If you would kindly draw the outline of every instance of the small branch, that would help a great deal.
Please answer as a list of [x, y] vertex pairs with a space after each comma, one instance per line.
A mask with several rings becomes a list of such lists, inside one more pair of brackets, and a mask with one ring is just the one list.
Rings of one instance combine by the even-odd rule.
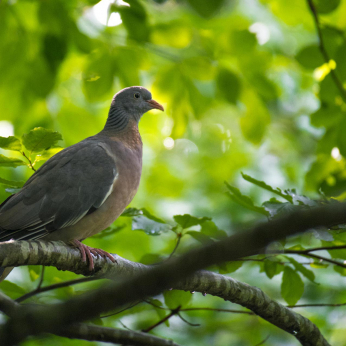
[[[324, 59], [326, 63], [329, 63], [331, 59], [325, 47], [325, 46], [322, 33], [320, 24], [317, 11], [313, 2], [313, 0], [307, 0], [308, 4], [313, 16], [317, 32], [319, 39], [319, 48]], [[330, 68], [330, 73], [333, 80], [340, 93], [342, 98], [345, 103], [346, 101], [346, 90], [345, 90], [341, 81], [334, 70]]]
[[179, 306], [175, 309], [172, 309], [170, 314], [165, 317], [153, 325], [149, 327], [142, 331], [145, 333], [147, 333], [154, 329], [156, 327], [160, 325], [166, 321], [173, 316], [178, 314], [180, 310], [181, 306]]
[[29, 157], [26, 155], [24, 151], [22, 151], [21, 154], [26, 158], [29, 163], [30, 168], [35, 172], [36, 172], [36, 170], [33, 166], [33, 164]]
[[304, 250], [284, 250], [284, 253], [291, 254], [296, 254], [304, 256], [306, 256], [318, 259], [318, 260], [327, 262], [341, 267], [346, 268], [346, 264], [344, 264], [338, 261], [331, 259], [327, 258], [323, 256], [313, 254]]
[[63, 282], [43, 287], [39, 286], [34, 290], [25, 294], [22, 296], [16, 299], [16, 302], [20, 303], [40, 293], [46, 292], [52, 290], [65, 287], [87, 282], [94, 281], [101, 278], [95, 277], [84, 277], [86, 278], [81, 278]]
[[178, 312], [177, 315], [181, 320], [190, 326], [195, 327], [197, 327], [201, 325], [199, 324], [195, 324], [188, 321]]
[[259, 343], [254, 346], [259, 346], [265, 344], [265, 342], [269, 339], [270, 335], [269, 334], [266, 338]]
[[167, 260], [171, 259], [174, 254], [176, 251], [180, 243], [182, 237], [182, 233], [177, 233], [177, 241], [175, 246], [172, 252], [169, 256]]
[[346, 306], [346, 303], [334, 304], [326, 304], [323, 303], [319, 304], [300, 304], [291, 306], [287, 306], [287, 307], [293, 309], [291, 308], [296, 308], [313, 307], [337, 307]]

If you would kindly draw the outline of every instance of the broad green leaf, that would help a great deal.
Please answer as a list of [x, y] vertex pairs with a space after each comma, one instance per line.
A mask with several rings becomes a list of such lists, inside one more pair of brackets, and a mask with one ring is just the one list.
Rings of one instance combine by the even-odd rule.
[[35, 161], [45, 161], [49, 159], [56, 154], [62, 150], [64, 149], [62, 148], [50, 148], [52, 149], [45, 150], [41, 152], [41, 153], [36, 156]]
[[238, 270], [244, 263], [243, 261], [234, 261], [226, 263], [225, 263], [218, 265], [220, 275], [221, 274], [227, 274], [232, 273]]
[[313, 0], [313, 2], [317, 11], [318, 12], [322, 14], [326, 14], [331, 12], [335, 10], [339, 5], [341, 0]]
[[236, 103], [239, 97], [241, 90], [241, 84], [239, 78], [235, 73], [230, 71], [231, 70], [224, 69], [220, 69], [217, 75], [216, 82], [219, 94], [228, 102], [232, 104]]
[[28, 293], [23, 288], [12, 282], [5, 280], [1, 283], [0, 288], [2, 292], [3, 292], [11, 298], [13, 299], [17, 299], [18, 298], [26, 293]]
[[21, 151], [22, 147], [21, 141], [17, 137], [11, 136], [7, 137], [0, 137], [0, 148], [8, 150], [19, 151]]
[[298, 273], [288, 266], [287, 265], [284, 269], [283, 277], [282, 278], [281, 291], [281, 295], [286, 302], [290, 305], [295, 305], [301, 297], [304, 291], [304, 284]]
[[337, 265], [334, 265], [333, 267], [334, 271], [338, 273], [343, 276], [346, 276], [346, 268], [341, 267]]
[[207, 235], [197, 231], [189, 231], [185, 233], [188, 234], [198, 241], [203, 244], [208, 244], [213, 242], [213, 240], [208, 236]]
[[26, 165], [26, 163], [21, 160], [17, 158], [10, 158], [5, 156], [1, 154], [0, 155], [0, 166], [7, 167], [16, 167], [24, 165]]
[[288, 213], [292, 212], [298, 208], [294, 205], [289, 202], [282, 203], [275, 198], [271, 198], [270, 200], [265, 202], [262, 204], [265, 210], [269, 212], [270, 216], [272, 218], [283, 213]]
[[304, 276], [312, 282], [316, 283], [315, 280], [315, 275], [312, 271], [308, 269], [303, 265], [298, 262], [294, 259], [288, 256], [285, 256], [294, 266], [296, 270], [297, 271], [301, 272]]
[[272, 279], [275, 275], [277, 275], [283, 271], [284, 267], [283, 265], [274, 260], [264, 260], [264, 264], [263, 268], [268, 278]]
[[201, 224], [201, 233], [205, 234], [215, 239], [219, 239], [219, 240], [227, 237], [227, 233], [225, 231], [218, 229], [218, 228], [213, 221], [206, 221]]
[[15, 181], [4, 179], [0, 177], [0, 184], [1, 184], [12, 187], [19, 188], [23, 186], [25, 182], [21, 181]]
[[220, 10], [222, 6], [225, 2], [225, 0], [215, 0], [211, 1], [197, 0], [187, 0], [187, 3], [201, 16], [205, 18], [209, 18], [213, 16]]
[[187, 306], [190, 302], [192, 298], [193, 295], [189, 292], [187, 292], [179, 290], [168, 290], [163, 293], [165, 304], [168, 308], [173, 309], [178, 308], [176, 307], [181, 306], [183, 308]]
[[116, 12], [120, 13], [121, 18], [130, 38], [136, 41], [141, 41], [139, 42], [147, 41], [149, 37], [150, 29], [147, 22], [147, 16], [145, 8], [140, 1], [136, 0], [127, 0], [125, 1], [131, 5], [129, 6], [113, 4], [110, 8], [110, 12]]
[[26, 268], [28, 268], [29, 274], [31, 281], [34, 281], [40, 277], [40, 275], [42, 268], [41, 266], [34, 265], [30, 265]]
[[176, 215], [173, 217], [176, 222], [184, 229], [189, 228], [196, 225], [202, 225], [204, 222], [212, 220], [210, 218], [206, 217], [200, 217], [200, 218], [192, 216], [188, 214], [183, 214], [185, 215]]
[[242, 195], [240, 191], [236, 188], [230, 185], [226, 182], [225, 183], [229, 191], [228, 192], [229, 197], [235, 202], [252, 211], [254, 211], [262, 214], [266, 216], [270, 215], [268, 211], [267, 211], [262, 207], [258, 207], [253, 204], [253, 202], [248, 196]]
[[52, 130], [47, 129], [40, 127], [36, 127], [27, 134], [22, 135], [22, 141], [25, 148], [31, 152], [40, 152], [49, 148], [56, 145], [58, 141], [62, 140], [61, 134]]
[[296, 56], [297, 61], [304, 67], [308, 69], [314, 69], [320, 66], [325, 63], [325, 62], [319, 49], [317, 45], [315, 43], [314, 45], [310, 45], [300, 50]]
[[293, 203], [293, 199], [291, 195], [286, 192], [287, 191], [284, 192], [279, 188], [274, 189], [274, 188], [270, 186], [263, 181], [260, 181], [248, 175], [241, 172], [242, 177], [247, 181], [258, 186], [262, 188], [278, 195], [287, 200], [291, 203]]
[[155, 221], [156, 220], [151, 219], [144, 215], [140, 215], [138, 216], [134, 216], [132, 220], [132, 229], [135, 230], [141, 230], [145, 232], [146, 234], [151, 235], [159, 235], [163, 232], [166, 232], [171, 229], [171, 226], [167, 224]]

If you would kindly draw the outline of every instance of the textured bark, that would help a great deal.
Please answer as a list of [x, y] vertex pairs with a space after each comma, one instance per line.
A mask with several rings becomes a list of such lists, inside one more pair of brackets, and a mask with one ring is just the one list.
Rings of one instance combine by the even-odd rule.
[[[328, 345], [319, 330], [312, 322], [301, 315], [272, 300], [261, 289], [246, 284], [226, 276], [207, 271], [197, 271], [189, 277], [173, 285], [174, 289], [199, 292], [217, 296], [225, 300], [244, 306], [272, 324], [293, 335], [304, 345]], [[66, 246], [63, 242], [25, 241], [17, 241], [19, 242], [0, 243], [0, 264], [10, 266], [32, 264], [50, 265], [79, 274], [90, 275], [87, 263], [81, 261], [79, 250]], [[117, 263], [99, 258], [94, 259], [96, 275], [100, 277], [119, 280], [120, 277], [132, 277], [144, 272], [152, 267], [124, 259], [114, 254]], [[0, 310], [5, 301], [0, 300]], [[67, 328], [61, 334], [67, 336]], [[73, 338], [73, 333], [68, 334]], [[90, 332], [90, 337], [94, 334]]]

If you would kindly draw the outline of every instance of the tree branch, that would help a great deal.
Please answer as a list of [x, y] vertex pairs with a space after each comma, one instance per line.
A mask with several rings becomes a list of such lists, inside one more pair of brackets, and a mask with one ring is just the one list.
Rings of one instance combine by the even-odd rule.
[[[248, 231], [241, 231], [230, 237], [203, 247], [192, 250], [180, 256], [146, 270], [143, 265], [135, 264], [125, 260], [113, 266], [118, 268], [115, 272], [124, 274], [125, 267], [130, 273], [129, 277], [122, 279], [120, 283], [115, 283], [70, 299], [65, 302], [45, 307], [23, 307], [21, 311], [0, 328], [0, 344], [15, 345], [30, 335], [35, 335], [45, 332], [56, 332], [73, 323], [94, 318], [104, 312], [110, 311], [135, 301], [159, 294], [165, 289], [172, 287], [209, 293], [219, 296], [231, 297], [237, 303], [249, 308], [256, 313], [275, 325], [291, 333], [304, 345], [329, 345], [313, 322], [273, 301], [259, 289], [235, 281], [230, 278], [205, 271], [191, 275], [198, 270], [219, 263], [257, 254], [270, 243], [283, 238], [315, 227], [336, 225], [345, 221], [345, 204], [333, 204], [306, 210], [300, 210], [269, 222], [261, 224]], [[59, 252], [56, 247], [56, 243], [45, 243], [46, 248], [52, 249], [54, 261], [59, 268], [68, 269], [68, 264], [73, 263], [76, 271], [85, 271], [87, 266], [79, 258], [79, 262], [67, 261], [71, 258], [72, 250], [76, 256], [78, 251], [61, 246]], [[16, 256], [24, 264], [30, 263], [30, 257], [38, 262], [37, 246], [38, 242], [28, 242], [31, 247], [36, 244], [32, 251], [34, 255], [23, 258], [15, 254], [8, 259], [0, 252], [0, 265], [15, 265], [11, 260]], [[105, 275], [104, 269], [99, 270], [101, 261], [97, 260], [96, 263], [99, 276]], [[22, 241], [19, 247], [25, 247]], [[15, 248], [15, 241], [11, 245]]]
[[[318, 15], [317, 11], [313, 2], [313, 0], [307, 0], [308, 4], [313, 16], [318, 36], [319, 40], [319, 48], [324, 59], [326, 63], [329, 63], [331, 59], [325, 47], [325, 46], [322, 33]], [[333, 80], [336, 86], [339, 91], [344, 102], [346, 102], [346, 90], [345, 90], [341, 81], [334, 70], [330, 68], [330, 73]]]
[[[120, 329], [95, 326], [82, 323], [78, 323], [64, 328], [63, 330], [54, 334], [72, 339], [79, 339], [91, 341], [110, 342], [118, 344], [136, 346], [179, 346], [179, 345], [170, 340], [166, 340], [146, 333], [124, 330]], [[21, 313], [21, 305], [0, 292], [0, 311], [1, 311], [10, 317], [14, 317], [16, 313]]]

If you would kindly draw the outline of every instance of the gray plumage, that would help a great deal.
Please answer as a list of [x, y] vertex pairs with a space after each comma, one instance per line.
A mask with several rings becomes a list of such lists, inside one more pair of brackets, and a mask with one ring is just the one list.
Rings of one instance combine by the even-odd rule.
[[138, 188], [141, 173], [142, 161], [142, 144], [138, 129], [138, 122], [143, 114], [153, 108], [163, 110], [162, 106], [152, 99], [149, 91], [141, 87], [130, 87], [119, 92], [113, 98], [105, 127], [101, 132], [59, 152], [38, 169], [26, 183], [20, 192], [8, 198], [0, 207], [0, 242], [12, 239], [18, 240], [39, 239], [71, 241], [76, 240], [80, 241], [106, 228], [118, 217], [133, 198]]

